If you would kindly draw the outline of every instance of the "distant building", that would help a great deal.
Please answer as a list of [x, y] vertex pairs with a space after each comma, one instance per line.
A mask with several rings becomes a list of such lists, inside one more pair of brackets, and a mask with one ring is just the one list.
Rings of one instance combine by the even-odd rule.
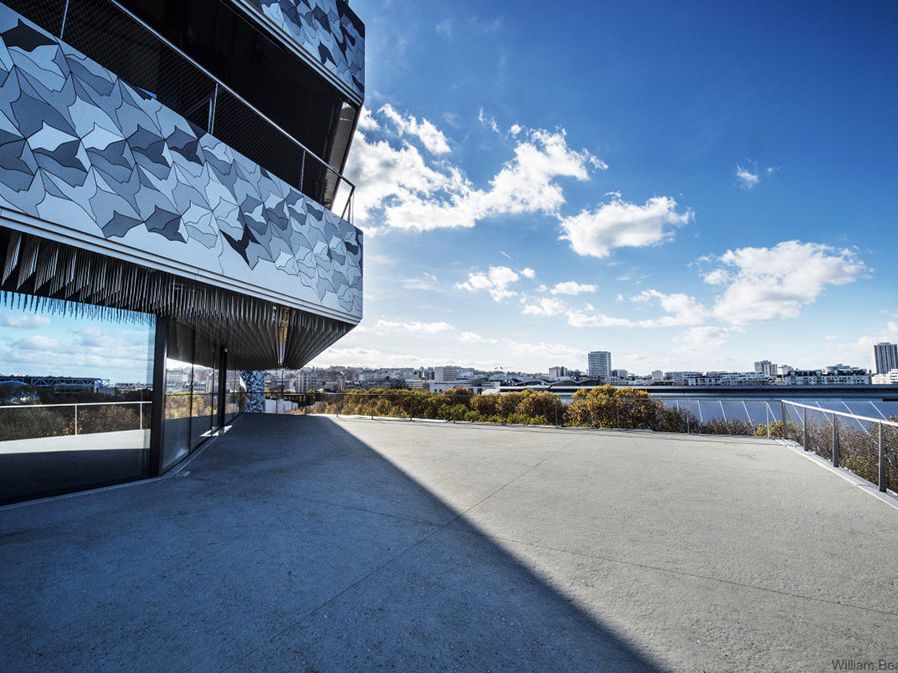
[[658, 383], [664, 380], [666, 374], [661, 370], [653, 370], [651, 374], [651, 381], [654, 383]]
[[437, 383], [451, 382], [459, 380], [459, 368], [454, 366], [438, 366], [433, 368], [434, 375], [432, 380]]
[[879, 385], [898, 385], [898, 369], [893, 369], [888, 372], [883, 374], [877, 374], [872, 377], [872, 383]]
[[305, 393], [313, 390], [312, 384], [313, 380], [311, 373], [308, 371], [300, 370], [296, 372], [295, 383], [295, 388], [297, 392]]
[[790, 374], [777, 378], [777, 383], [783, 385], [801, 386], [852, 385], [866, 385], [872, 381], [868, 370], [853, 368], [838, 369], [832, 367], [825, 370], [792, 370]]
[[550, 379], [559, 379], [568, 376], [567, 368], [562, 366], [557, 366], [549, 368], [548, 375]]
[[875, 374], [886, 374], [894, 369], [898, 369], [898, 344], [887, 342], [881, 342], [874, 345]]
[[664, 376], [664, 380], [669, 382], [674, 385], [687, 385], [687, 381], [691, 378], [702, 377], [702, 372], [692, 371], [672, 371], [670, 372], [666, 372]]
[[708, 372], [702, 375], [686, 377], [686, 385], [693, 386], [732, 386], [761, 385], [769, 381], [767, 375], [757, 372], [727, 372], [718, 371], [714, 372]]
[[594, 351], [588, 353], [588, 376], [591, 378], [609, 378], [611, 375], [611, 353], [607, 351]]
[[763, 360], [754, 363], [754, 372], [773, 377], [777, 376], [778, 365], [768, 360]]

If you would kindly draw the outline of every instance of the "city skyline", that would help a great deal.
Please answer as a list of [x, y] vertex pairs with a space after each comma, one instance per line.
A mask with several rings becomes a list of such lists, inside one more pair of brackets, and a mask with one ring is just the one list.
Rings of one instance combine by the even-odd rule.
[[[361, 120], [346, 172], [359, 183], [355, 219], [366, 235], [366, 315], [360, 327], [314, 362], [378, 366], [434, 362], [538, 370], [575, 363], [598, 344], [614, 352], [616, 365], [630, 370], [710, 368], [748, 370], [760, 356], [806, 368], [821, 362], [846, 362], [872, 368], [870, 348], [877, 341], [898, 339], [898, 309], [888, 291], [898, 280], [893, 263], [898, 244], [881, 234], [894, 225], [890, 197], [897, 145], [889, 112], [898, 103], [895, 44], [884, 34], [894, 22], [894, 7], [873, 7], [862, 15], [847, 7], [765, 4], [749, 7], [654, 5], [650, 13], [634, 5], [601, 7], [576, 2], [548, 16], [542, 3], [516, 3], [514, 13], [465, 1], [433, 11], [402, 0], [387, 5], [359, 0], [356, 7], [370, 19], [368, 112]], [[815, 31], [795, 31], [813, 15]], [[702, 43], [700, 51], [678, 49], [683, 43]], [[636, 35], [618, 29], [639, 24]], [[434, 72], [445, 85], [433, 90]]]
[[[150, 364], [151, 330], [143, 325], [41, 314], [31, 314], [0, 310], [0, 359], [5, 365], [0, 375], [47, 375], [95, 377], [117, 382], [147, 382]], [[404, 363], [359, 365], [351, 362], [310, 363], [309, 367], [336, 367], [380, 369], [458, 367], [489, 371], [525, 372], [531, 374], [547, 374], [554, 366], [588, 375], [590, 355], [608, 355], [607, 370], [612, 371], [612, 361], [617, 362], [617, 355], [607, 351], [585, 351], [569, 361], [556, 361], [540, 370], [510, 365], [503, 367], [479, 367], [475, 364], [435, 358], [410, 359]], [[725, 369], [703, 366], [695, 367], [673, 366], [660, 371], [738, 372], [769, 371], [758, 366], [777, 367], [776, 360], [756, 360], [742, 368]], [[885, 346], [889, 354], [898, 348], [893, 342], [878, 342], [870, 347], [869, 357], [871, 365], [849, 362], [847, 366], [859, 366], [877, 374], [874, 360], [877, 349]], [[658, 368], [649, 363], [639, 368], [616, 367], [647, 377]], [[836, 361], [817, 360], [806, 368], [814, 370], [833, 365]], [[778, 365], [798, 369], [793, 364], [780, 361]]]

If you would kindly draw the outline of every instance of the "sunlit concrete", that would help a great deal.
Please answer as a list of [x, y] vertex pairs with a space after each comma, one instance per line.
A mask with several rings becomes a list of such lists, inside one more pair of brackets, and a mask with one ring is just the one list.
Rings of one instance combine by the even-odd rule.
[[70, 435], [42, 438], [33, 438], [17, 440], [0, 441], [0, 454], [37, 453], [42, 453], [66, 451], [86, 451], [136, 449], [145, 449], [149, 444], [149, 429]]
[[177, 478], [0, 511], [0, 591], [3, 597], [0, 659], [10, 671], [712, 671], [827, 671], [835, 660], [898, 660], [898, 570], [898, 512], [793, 452], [768, 441], [567, 430], [510, 428], [316, 417], [244, 416]]

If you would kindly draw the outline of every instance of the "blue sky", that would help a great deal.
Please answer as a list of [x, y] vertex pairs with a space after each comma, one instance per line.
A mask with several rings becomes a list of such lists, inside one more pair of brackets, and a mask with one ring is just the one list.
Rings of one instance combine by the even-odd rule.
[[808, 367], [843, 362], [869, 367], [872, 342], [898, 338], [895, 208], [898, 146], [894, 110], [898, 108], [898, 6], [893, 3], [536, 3], [431, 2], [355, 0], [352, 6], [367, 24], [367, 110], [351, 151], [348, 173], [358, 186], [357, 223], [366, 230], [365, 319], [360, 327], [316, 360], [317, 364], [419, 365], [448, 363], [542, 371], [555, 364], [584, 368], [586, 350], [612, 350], [615, 365], [643, 373], [655, 369], [749, 369], [758, 358]]
[[135, 321], [117, 321], [92, 318], [79, 318], [57, 314], [38, 314], [5, 308], [0, 313], [0, 374], [79, 376], [108, 379], [112, 382], [151, 383], [153, 325]]

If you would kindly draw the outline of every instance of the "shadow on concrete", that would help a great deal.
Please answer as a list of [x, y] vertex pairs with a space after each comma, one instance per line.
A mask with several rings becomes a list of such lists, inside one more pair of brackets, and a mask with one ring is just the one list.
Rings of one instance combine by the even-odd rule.
[[190, 466], [187, 477], [0, 512], [0, 586], [9, 610], [0, 643], [9, 670], [200, 671], [541, 671], [663, 671], [662, 666], [562, 594], [419, 483], [329, 418], [245, 415]]

